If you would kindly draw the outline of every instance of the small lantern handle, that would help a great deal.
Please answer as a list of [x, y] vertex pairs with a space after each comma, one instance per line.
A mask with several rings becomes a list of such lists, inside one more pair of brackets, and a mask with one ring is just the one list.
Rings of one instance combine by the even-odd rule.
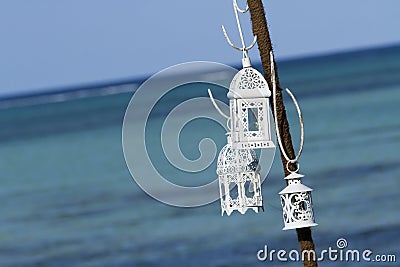
[[218, 106], [214, 98], [210, 89], [208, 89], [208, 93], [211, 101], [213, 105], [219, 114], [225, 118], [229, 121], [230, 119], [230, 117], [223, 113], [221, 109]]
[[227, 119], [227, 124], [226, 124], [228, 129], [229, 129], [230, 132], [231, 128], [231, 117], [228, 116], [224, 114], [220, 108], [218, 106], [214, 98], [210, 89], [208, 89], [208, 93], [211, 101], [213, 105], [217, 111], [220, 115]]
[[[287, 161], [287, 163], [286, 167], [289, 172], [292, 172], [289, 167], [289, 163], [297, 163], [298, 160], [302, 152], [304, 143], [304, 125], [301, 111], [298, 103], [295, 97], [291, 91], [287, 88], [286, 87], [286, 91], [292, 99], [297, 111], [299, 119], [301, 132], [300, 141], [300, 145], [299, 150], [294, 159], [290, 159], [287, 155], [285, 150], [282, 144], [282, 139], [281, 141], [279, 129], [277, 121], [276, 96], [276, 81], [274, 65], [274, 57], [272, 51], [270, 52], [271, 64], [271, 72], [273, 88], [273, 102], [274, 110], [275, 124], [275, 128], [279, 146], [283, 155]], [[297, 165], [297, 170], [293, 171], [297, 172], [299, 168], [299, 165]]]

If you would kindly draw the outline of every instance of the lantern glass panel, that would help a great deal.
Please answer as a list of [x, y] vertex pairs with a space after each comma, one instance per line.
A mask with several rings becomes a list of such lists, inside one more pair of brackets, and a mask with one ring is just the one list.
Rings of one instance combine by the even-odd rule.
[[247, 198], [253, 198], [254, 196], [254, 184], [249, 181], [246, 181], [245, 185], [244, 186], [245, 190], [245, 194]]
[[248, 131], [259, 131], [258, 124], [258, 108], [249, 108], [248, 111]]
[[237, 199], [238, 197], [238, 187], [236, 183], [230, 183], [230, 187], [229, 185], [230, 191], [230, 197], [233, 199]]

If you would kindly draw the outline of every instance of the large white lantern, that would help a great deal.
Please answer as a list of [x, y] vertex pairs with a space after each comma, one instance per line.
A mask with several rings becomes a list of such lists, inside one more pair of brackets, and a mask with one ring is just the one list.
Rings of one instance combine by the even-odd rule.
[[285, 178], [288, 182], [288, 186], [279, 193], [281, 198], [281, 202], [283, 209], [283, 217], [285, 226], [282, 230], [286, 230], [300, 228], [315, 226], [317, 225], [314, 220], [312, 205], [312, 201], [311, 194], [312, 189], [306, 186], [301, 183], [301, 178], [305, 176], [297, 173], [292, 173]]
[[232, 147], [235, 149], [250, 149], [275, 147], [271, 139], [269, 103], [269, 98], [271, 92], [265, 79], [257, 70], [251, 67], [249, 58], [243, 58], [243, 69], [238, 72], [231, 82], [229, 91], [227, 95], [230, 100], [230, 111], [231, 125]]
[[249, 209], [251, 209], [258, 213], [259, 208], [263, 208], [260, 175], [259, 173], [260, 169], [256, 153], [251, 149], [233, 149], [229, 135], [228, 136], [228, 143], [224, 146], [219, 155], [217, 165], [217, 172], [219, 179], [220, 195], [222, 215], [226, 212], [228, 216], [235, 210], [236, 210], [243, 214]]

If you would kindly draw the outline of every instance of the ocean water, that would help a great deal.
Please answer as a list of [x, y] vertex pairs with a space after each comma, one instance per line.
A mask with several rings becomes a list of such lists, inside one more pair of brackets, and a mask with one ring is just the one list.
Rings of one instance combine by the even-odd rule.
[[[0, 197], [1, 205], [0, 228], [0, 266], [289, 266], [302, 266], [299, 262], [258, 261], [256, 253], [266, 245], [271, 249], [299, 249], [295, 231], [282, 231], [283, 224], [278, 193], [284, 186], [282, 167], [277, 156], [263, 187], [265, 212], [221, 216], [218, 202], [195, 208], [179, 208], [160, 203], [143, 192], [133, 180], [125, 163], [121, 141], [122, 124], [126, 107], [138, 86], [136, 82], [41, 95], [7, 99], [0, 101]], [[400, 259], [400, 193], [400, 106], [400, 46], [386, 48], [278, 62], [281, 83], [295, 93], [301, 106], [305, 123], [305, 146], [300, 162], [301, 173], [306, 174], [302, 182], [313, 188], [314, 213], [319, 226], [312, 228], [317, 252], [330, 247], [337, 249], [336, 242], [340, 237], [348, 241], [348, 249], [371, 250], [373, 254], [396, 255], [397, 263], [343, 262], [324, 260], [319, 266], [398, 266]], [[196, 97], [207, 96], [207, 86], [189, 85], [190, 88], [180, 88], [175, 95], [167, 95], [148, 121], [149, 154], [160, 172], [176, 183], [205, 184], [216, 178], [214, 163], [200, 173], [183, 172], [172, 167], [162, 152], [159, 129], [168, 112], [180, 102]], [[203, 137], [213, 138], [219, 150], [224, 144], [224, 128], [209, 120], [192, 121], [182, 132], [181, 150], [190, 160], [199, 157], [198, 144]], [[294, 143], [298, 145], [298, 125], [294, 108], [286, 96], [286, 104]], [[216, 98], [223, 100], [225, 91], [216, 92]]]

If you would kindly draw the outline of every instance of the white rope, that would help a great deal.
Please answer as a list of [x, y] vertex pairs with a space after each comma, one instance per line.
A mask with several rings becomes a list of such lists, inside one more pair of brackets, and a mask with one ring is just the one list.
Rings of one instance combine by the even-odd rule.
[[[299, 150], [294, 159], [290, 159], [287, 155], [285, 150], [282, 144], [282, 142], [277, 121], [276, 95], [276, 81], [274, 65], [274, 59], [272, 51], [270, 52], [271, 64], [271, 72], [273, 88], [273, 102], [274, 110], [275, 124], [275, 128], [279, 146], [281, 150], [283, 155], [288, 162], [292, 163], [296, 163], [298, 160], [302, 152], [304, 143], [304, 125], [301, 111], [297, 101], [295, 97], [291, 91], [287, 88], [286, 87], [286, 91], [292, 99], [296, 108], [298, 114], [300, 125], [301, 131], [300, 142], [300, 146]], [[291, 172], [290, 168], [289, 170], [289, 165], [287, 164], [287, 169]]]

